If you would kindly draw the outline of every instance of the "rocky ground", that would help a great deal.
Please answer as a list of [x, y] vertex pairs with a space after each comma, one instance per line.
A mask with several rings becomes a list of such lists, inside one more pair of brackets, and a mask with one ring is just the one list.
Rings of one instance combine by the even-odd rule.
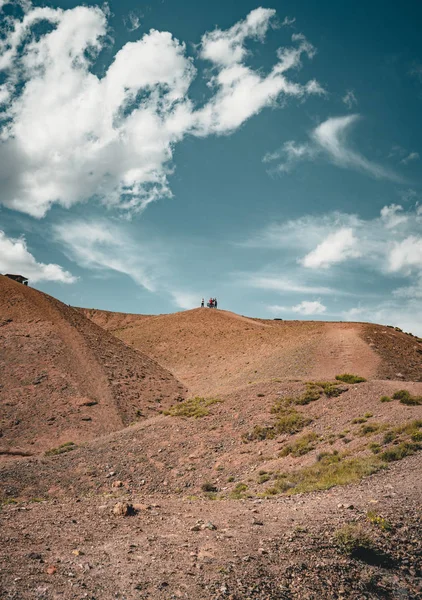
[[[368, 477], [356, 486], [338, 487], [327, 491], [285, 498], [218, 501], [167, 498], [122, 492], [114, 497], [100, 496], [4, 506], [0, 516], [3, 543], [0, 547], [1, 576], [0, 593], [5, 600], [30, 599], [167, 599], [180, 598], [208, 600], [237, 599], [368, 598], [417, 599], [422, 594], [420, 509], [421, 485], [419, 457], [414, 456], [394, 465], [389, 471]], [[119, 502], [136, 506], [136, 513], [127, 517], [112, 511]], [[356, 541], [348, 551], [341, 543], [345, 525], [347, 535]]]
[[[422, 344], [419, 339], [389, 327], [354, 323], [264, 321], [206, 309], [159, 316], [128, 315], [70, 308], [45, 295], [0, 277], [0, 401], [2, 406], [0, 481], [0, 600], [99, 600], [166, 599], [212, 600], [283, 599], [413, 599], [422, 596], [420, 450], [422, 446]], [[338, 381], [334, 377], [348, 371], [368, 379], [359, 383]]]

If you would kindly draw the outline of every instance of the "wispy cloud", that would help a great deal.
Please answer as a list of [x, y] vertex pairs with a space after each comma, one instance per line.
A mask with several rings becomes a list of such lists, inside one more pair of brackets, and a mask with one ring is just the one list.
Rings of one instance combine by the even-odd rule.
[[403, 182], [403, 178], [395, 172], [369, 160], [356, 151], [350, 148], [347, 142], [347, 134], [350, 129], [361, 117], [356, 114], [340, 117], [330, 118], [323, 122], [311, 132], [309, 141], [301, 144], [291, 140], [284, 143], [280, 150], [264, 155], [264, 162], [278, 162], [274, 170], [281, 172], [288, 172], [299, 163], [308, 160], [313, 160], [324, 157], [334, 164], [340, 167], [360, 171], [378, 179], [387, 179], [397, 182]]
[[359, 103], [358, 102], [355, 94], [353, 90], [348, 90], [344, 96], [342, 98], [343, 103], [346, 105], [349, 110], [350, 110], [355, 106]]
[[70, 259], [74, 261], [83, 268], [105, 271], [110, 270], [125, 274], [131, 278], [134, 282], [150, 291], [155, 291], [157, 287], [157, 269], [160, 264], [160, 260], [151, 249], [139, 242], [135, 242], [125, 231], [122, 227], [105, 220], [86, 221], [78, 220], [68, 221], [54, 226], [54, 234], [57, 241], [62, 244]]
[[300, 293], [328, 295], [333, 294], [335, 290], [329, 287], [311, 285], [294, 279], [289, 279], [282, 276], [253, 274], [254, 275], [247, 275], [242, 277], [243, 283], [254, 288], [279, 292], [284, 294], [291, 293]]
[[296, 22], [296, 18], [294, 17], [290, 17], [286, 16], [282, 22], [283, 23], [281, 23], [283, 27], [290, 27]]
[[[0, 102], [4, 108], [0, 121], [0, 202], [10, 208], [41, 218], [56, 203], [68, 208], [82, 201], [95, 200], [128, 212], [141, 211], [152, 202], [172, 195], [168, 178], [173, 171], [173, 154], [175, 146], [186, 136], [228, 135], [265, 107], [274, 106], [279, 98], [301, 99], [324, 91], [314, 79], [300, 83], [289, 78], [288, 72], [299, 68], [304, 57], [311, 59], [316, 51], [301, 33], [292, 35], [290, 46], [278, 49], [275, 63], [267, 74], [246, 64], [249, 52], [246, 48], [246, 40], [263, 41], [275, 18], [275, 10], [258, 8], [227, 30], [217, 29], [203, 35], [198, 51], [199, 57], [212, 67], [205, 72], [210, 97], [197, 107], [189, 96], [189, 89], [198, 74], [193, 62], [187, 55], [186, 45], [167, 32], [152, 30], [117, 51], [102, 77], [95, 73], [95, 61], [99, 54], [109, 43], [109, 9], [82, 5], [67, 10], [25, 5], [24, 17], [0, 19], [0, 70], [3, 82], [0, 87]], [[35, 37], [28, 34], [41, 23], [48, 26]], [[138, 17], [132, 17], [132, 27], [138, 27]]]
[[402, 165], [403, 164], [406, 165], [411, 162], [418, 160], [419, 160], [420, 156], [418, 152], [411, 152], [400, 161]]
[[77, 278], [57, 264], [47, 264], [38, 262], [28, 249], [26, 241], [23, 237], [14, 239], [7, 236], [4, 232], [0, 230], [0, 272], [7, 273], [21, 274], [27, 277], [34, 283], [48, 281], [66, 283], [74, 283]]
[[289, 307], [278, 305], [271, 305], [267, 307], [269, 311], [274, 314], [293, 313], [297, 313], [306, 316], [322, 314], [326, 313], [327, 307], [318, 300], [313, 301], [303, 301], [296, 305]]

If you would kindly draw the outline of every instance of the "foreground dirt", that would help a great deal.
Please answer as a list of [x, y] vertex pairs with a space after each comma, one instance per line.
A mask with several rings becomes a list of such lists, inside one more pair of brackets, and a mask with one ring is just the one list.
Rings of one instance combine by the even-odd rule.
[[[190, 600], [299, 599], [368, 599], [383, 598], [416, 600], [421, 594], [421, 483], [419, 458], [415, 456], [396, 464], [387, 472], [368, 477], [360, 484], [307, 495], [267, 500], [213, 501], [153, 497], [142, 494], [123, 494], [120, 499], [140, 505], [137, 514], [127, 517], [115, 516], [112, 509], [118, 498], [97, 497], [7, 506], [0, 513], [2, 540], [0, 548], [0, 596], [6, 600], [73, 599], [89, 598], [93, 600], [126, 599], [162, 599], [185, 598]], [[374, 545], [373, 552], [350, 557], [342, 554], [336, 542], [336, 531], [347, 523], [359, 523]], [[384, 532], [366, 517], [369, 510], [387, 519], [391, 528]]]
[[330, 379], [343, 372], [357, 373], [368, 378], [417, 381], [422, 381], [422, 343], [416, 338], [387, 327], [360, 323], [338, 323], [303, 321], [287, 321], [252, 319], [221, 310], [197, 309], [169, 315], [149, 316], [127, 315], [87, 309], [81, 309], [87, 316], [111, 331], [122, 340], [152, 357], [168, 369], [187, 386], [192, 394], [209, 395], [232, 391], [252, 383], [267, 382], [273, 379]]
[[79, 442], [121, 429], [133, 421], [156, 413], [158, 404], [169, 405], [186, 392], [169, 372], [148, 357], [136, 351], [84, 317], [81, 313], [42, 293], [0, 276], [0, 458], [22, 454], [35, 454], [66, 442]]

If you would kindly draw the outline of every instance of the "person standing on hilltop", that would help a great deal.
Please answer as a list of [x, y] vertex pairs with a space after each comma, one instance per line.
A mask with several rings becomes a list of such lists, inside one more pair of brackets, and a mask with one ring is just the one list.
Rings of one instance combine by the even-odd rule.
[[217, 298], [214, 298], [214, 307], [217, 308], [218, 307]]
[[204, 306], [204, 298], [202, 298], [201, 303], [201, 308], [205, 307]]

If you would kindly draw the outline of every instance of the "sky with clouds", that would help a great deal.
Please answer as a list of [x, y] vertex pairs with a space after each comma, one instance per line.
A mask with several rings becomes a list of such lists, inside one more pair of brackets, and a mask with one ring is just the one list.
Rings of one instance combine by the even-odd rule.
[[217, 296], [220, 307], [248, 315], [270, 318], [369, 321], [391, 324], [422, 336], [422, 128], [422, 45], [418, 25], [422, 18], [422, 5], [411, 0], [394, 3], [360, 1], [347, 5], [329, 0], [325, 2], [277, 0], [266, 5], [248, 0], [217, 0], [207, 3], [150, 0], [145, 4], [128, 0], [112, 0], [107, 4], [69, 0], [54, 1], [0, 0], [0, 272], [20, 273], [30, 278], [30, 284], [70, 304], [125, 312], [160, 313], [198, 307], [202, 297]]

